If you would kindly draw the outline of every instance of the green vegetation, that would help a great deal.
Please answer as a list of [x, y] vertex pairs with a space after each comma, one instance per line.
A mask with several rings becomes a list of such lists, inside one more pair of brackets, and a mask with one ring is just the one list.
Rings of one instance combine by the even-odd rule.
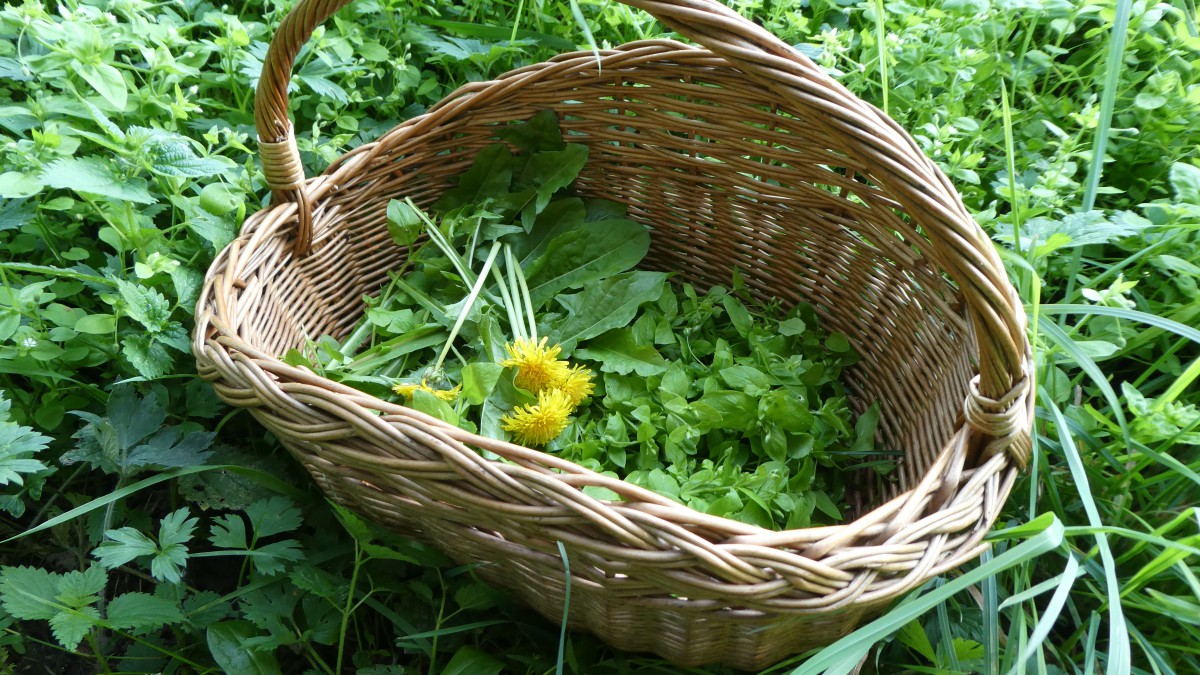
[[[248, 415], [223, 406], [195, 374], [187, 337], [203, 271], [265, 194], [254, 156], [251, 101], [268, 39], [290, 3], [27, 1], [0, 10], [0, 500], [0, 666], [29, 663], [64, 672], [521, 672], [680, 672], [654, 658], [614, 653], [586, 634], [567, 634], [561, 650], [558, 625], [537, 619], [436, 552], [376, 529], [326, 502], [299, 468]], [[1200, 673], [1200, 385], [1200, 58], [1195, 4], [986, 0], [931, 2], [729, 0], [730, 4], [812, 57], [860, 96], [886, 109], [945, 170], [999, 248], [1028, 309], [1038, 371], [1038, 421], [1033, 461], [1002, 516], [992, 553], [910, 595], [876, 623], [805, 663], [782, 663], [777, 672], [844, 672], [866, 654], [868, 672]], [[453, 88], [594, 40], [599, 46], [663, 35], [650, 17], [610, 1], [358, 0], [329, 22], [300, 54], [292, 99], [302, 156], [311, 172], [431, 105]]]

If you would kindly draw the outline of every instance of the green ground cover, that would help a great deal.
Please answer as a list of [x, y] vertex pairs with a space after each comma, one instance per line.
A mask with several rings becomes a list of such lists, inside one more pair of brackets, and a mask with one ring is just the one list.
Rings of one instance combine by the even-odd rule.
[[[227, 409], [195, 375], [187, 334], [204, 270], [266, 194], [255, 157], [251, 105], [267, 42], [291, 2], [26, 2], [0, 9], [0, 540], [0, 671], [31, 672], [604, 673], [681, 671], [653, 658], [615, 653], [585, 634], [561, 634], [435, 552], [372, 529], [353, 515], [332, 508], [250, 416]], [[859, 95], [890, 113], [949, 174], [980, 223], [993, 237], [1027, 306], [1038, 367], [1038, 419], [1032, 468], [1013, 491], [988, 556], [923, 588], [851, 641], [773, 672], [841, 672], [867, 654], [866, 672], [1198, 673], [1200, 666], [1200, 388], [1200, 50], [1194, 3], [949, 0], [945, 3], [731, 0], [729, 4], [809, 55]], [[358, 0], [321, 29], [298, 59], [292, 103], [303, 158], [311, 175], [348, 150], [427, 108], [455, 87], [595, 41], [601, 46], [664, 34], [652, 18], [613, 2]]]

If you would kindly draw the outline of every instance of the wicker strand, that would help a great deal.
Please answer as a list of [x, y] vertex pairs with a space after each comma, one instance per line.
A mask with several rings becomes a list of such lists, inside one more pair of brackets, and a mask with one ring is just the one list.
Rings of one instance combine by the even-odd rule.
[[293, 132], [290, 125], [284, 140], [273, 142], [259, 138], [258, 145], [262, 161], [264, 177], [269, 188], [273, 191], [279, 192], [299, 189], [305, 183], [305, 174]]
[[965, 417], [972, 429], [992, 439], [984, 447], [980, 462], [985, 461], [996, 453], [1006, 451], [1017, 465], [1023, 469], [1027, 464], [1031, 451], [1030, 427], [1031, 423], [1030, 412], [1031, 378], [1027, 376], [1020, 378], [1010, 391], [998, 399], [985, 396], [980, 392], [980, 378], [977, 374], [969, 383], [969, 393], [964, 402]]

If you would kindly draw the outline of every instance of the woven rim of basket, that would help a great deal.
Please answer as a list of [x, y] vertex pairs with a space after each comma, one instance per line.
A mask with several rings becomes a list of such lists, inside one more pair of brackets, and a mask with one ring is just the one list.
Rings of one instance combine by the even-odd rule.
[[[613, 560], [691, 563], [699, 574], [681, 570], [665, 593], [705, 596], [735, 588], [743, 606], [768, 610], [813, 610], [884, 601], [981, 553], [981, 539], [996, 517], [1026, 456], [1032, 404], [1028, 349], [1020, 307], [990, 244], [970, 218], [945, 178], [883, 114], [852, 97], [855, 116], [870, 112], [884, 128], [908, 142], [888, 158], [914, 161], [936, 181], [908, 188], [934, 205], [898, 197], [907, 209], [917, 203], [921, 213], [949, 214], [956, 227], [974, 229], [965, 236], [952, 229], [953, 243], [971, 248], [982, 235], [987, 254], [945, 266], [962, 288], [985, 286], [983, 293], [965, 293], [977, 334], [998, 325], [1019, 328], [1019, 356], [1014, 369], [986, 335], [980, 340], [981, 369], [1006, 374], [1004, 394], [988, 396], [986, 378], [975, 377], [964, 407], [965, 419], [921, 481], [911, 489], [846, 525], [777, 532], [702, 514], [652, 492], [592, 472], [548, 454], [475, 435], [399, 405], [386, 402], [283, 363], [237, 336], [238, 309], [227, 304], [242, 281], [242, 271], [261, 262], [258, 250], [273, 237], [291, 237], [301, 252], [311, 243], [312, 206], [386, 146], [414, 136], [481, 97], [491, 98], [540, 77], [552, 77], [560, 65], [592, 54], [572, 54], [514, 71], [496, 81], [468, 84], [430, 111], [342, 158], [316, 179], [305, 181], [289, 123], [274, 140], [261, 140], [265, 172], [277, 205], [253, 215], [241, 236], [219, 255], [208, 276], [198, 307], [194, 347], [202, 373], [230, 403], [257, 406], [266, 403], [297, 416], [317, 413], [368, 439], [410, 444], [415, 438], [431, 457], [444, 462], [471, 491], [501, 497], [487, 503], [534, 511], [552, 504], [592, 523], [597, 537], [564, 530], [554, 533], [567, 545]], [[257, 111], [260, 132], [281, 127], [264, 99], [286, 102], [286, 83], [292, 59], [313, 28], [347, 0], [303, 0], [287, 18], [300, 17], [290, 30], [286, 18], [264, 68]], [[669, 25], [682, 19], [666, 10], [713, 12], [720, 27], [740, 20], [739, 31], [761, 30], [734, 14], [732, 20], [705, 1], [656, 2], [633, 0], [630, 4], [661, 10], [652, 12]], [[746, 53], [780, 67], [768, 50], [735, 32], [723, 57], [742, 56], [742, 65], [755, 62]], [[655, 41], [602, 52], [602, 63], [613, 67], [639, 50], [696, 50], [674, 42]], [[582, 486], [608, 487], [626, 501], [602, 502], [583, 494]], [[509, 462], [488, 461], [469, 446], [491, 450]], [[809, 63], [827, 88], [841, 95], [837, 86]], [[380, 470], [389, 469], [387, 459], [371, 457]], [[1004, 285], [989, 284], [998, 273]]]

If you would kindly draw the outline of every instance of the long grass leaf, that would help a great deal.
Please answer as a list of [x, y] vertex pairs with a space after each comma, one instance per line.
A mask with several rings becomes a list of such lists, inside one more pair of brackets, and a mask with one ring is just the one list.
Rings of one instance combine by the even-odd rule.
[[1068, 556], [1066, 569], [1057, 577], [1059, 581], [1056, 589], [1034, 629], [1019, 658], [1023, 662], [1028, 662], [1029, 658], [1034, 655], [1034, 650], [1039, 650], [1042, 644], [1054, 626], [1066, 602], [1079, 570], [1078, 560], [1073, 556]]
[[820, 651], [794, 671], [790, 675], [846, 675], [853, 670], [874, 644], [897, 631], [909, 622], [921, 616], [938, 604], [984, 579], [1004, 571], [1060, 546], [1063, 541], [1063, 524], [1052, 516], [1045, 529], [1028, 540], [998, 555], [991, 561], [980, 565], [941, 587], [924, 595], [913, 598]]
[[[1116, 14], [1112, 28], [1106, 67], [1104, 87], [1101, 93], [1101, 105], [1097, 129], [1086, 180], [1084, 197], [1081, 210], [1085, 212], [1093, 209], [1098, 191], [1108, 144], [1115, 101], [1120, 85], [1120, 78], [1132, 5], [1132, 0], [1117, 0]], [[1065, 297], [1069, 299], [1073, 296], [1075, 283], [1082, 263], [1082, 247], [1075, 247], [1068, 269]]]
[[[1106, 669], [1107, 675], [1125, 675], [1130, 672], [1131, 660], [1129, 634], [1123, 611], [1114, 558], [1106, 536], [1103, 532], [1096, 532], [1095, 536], [1104, 570], [1109, 616], [1109, 651]], [[1102, 526], [1100, 515], [1092, 494], [1083, 461], [1069, 433], [1067, 425], [1061, 411], [1051, 397], [1042, 389], [1043, 404], [1051, 410], [1058, 422], [1056, 427], [1072, 479], [1076, 487], [1089, 523], [1094, 527]], [[1048, 321], [1042, 330], [1052, 326], [1061, 333], [1061, 329]]]

